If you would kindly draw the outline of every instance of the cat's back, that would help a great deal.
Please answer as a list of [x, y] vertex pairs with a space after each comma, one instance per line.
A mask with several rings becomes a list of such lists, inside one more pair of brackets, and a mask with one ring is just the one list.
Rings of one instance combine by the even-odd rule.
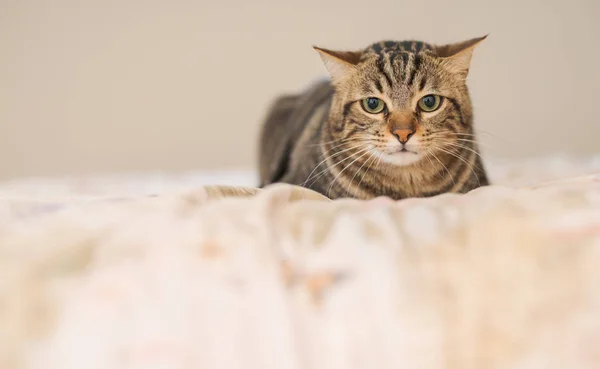
[[278, 182], [287, 172], [289, 168], [291, 155], [300, 138], [310, 125], [311, 130], [316, 132], [326, 118], [329, 104], [333, 93], [333, 89], [328, 79], [322, 79], [315, 82], [303, 91], [297, 94], [282, 95], [275, 99], [268, 110], [260, 131], [259, 161], [260, 187], [271, 183]]

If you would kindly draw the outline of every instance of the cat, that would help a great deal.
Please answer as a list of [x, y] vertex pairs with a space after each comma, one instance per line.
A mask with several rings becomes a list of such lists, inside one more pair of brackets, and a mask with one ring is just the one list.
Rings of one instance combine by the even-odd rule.
[[260, 188], [278, 182], [302, 186], [318, 192], [332, 199], [348, 197], [359, 199], [368, 199], [384, 196], [397, 200], [412, 197], [428, 197], [448, 192], [464, 193], [489, 183], [482, 161], [474, 131], [471, 101], [466, 82], [474, 49], [486, 36], [446, 45], [434, 45], [419, 41], [384, 41], [375, 43], [360, 51], [334, 51], [314, 46], [328, 71], [329, 78], [315, 83], [300, 94], [282, 96], [276, 99], [267, 115], [260, 134], [259, 170]]

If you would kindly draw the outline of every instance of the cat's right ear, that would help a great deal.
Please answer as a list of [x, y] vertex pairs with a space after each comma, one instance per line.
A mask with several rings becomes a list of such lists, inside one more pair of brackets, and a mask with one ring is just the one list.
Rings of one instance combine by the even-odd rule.
[[450, 67], [458, 73], [463, 75], [466, 79], [468, 73], [474, 48], [489, 36], [485, 35], [486, 36], [470, 39], [462, 42], [440, 46], [435, 47], [439, 56], [443, 58]]
[[355, 69], [360, 60], [361, 56], [361, 52], [341, 51], [334, 51], [314, 46], [313, 47], [319, 54], [331, 78], [333, 84], [336, 84], [343, 80], [346, 76], [352, 73]]

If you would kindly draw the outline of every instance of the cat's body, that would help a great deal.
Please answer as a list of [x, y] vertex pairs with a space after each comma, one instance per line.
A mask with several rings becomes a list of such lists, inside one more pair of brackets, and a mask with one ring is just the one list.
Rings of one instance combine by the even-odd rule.
[[472, 48], [481, 38], [454, 45], [436, 47], [420, 42], [380, 42], [358, 52], [337, 52], [319, 49], [332, 80], [317, 82], [301, 94], [284, 96], [276, 100], [268, 115], [261, 134], [260, 169], [261, 187], [276, 182], [295, 184], [310, 188], [331, 198], [352, 197], [362, 199], [384, 196], [399, 199], [410, 197], [426, 197], [448, 192], [464, 193], [488, 183], [475, 139], [469, 95], [465, 84]]

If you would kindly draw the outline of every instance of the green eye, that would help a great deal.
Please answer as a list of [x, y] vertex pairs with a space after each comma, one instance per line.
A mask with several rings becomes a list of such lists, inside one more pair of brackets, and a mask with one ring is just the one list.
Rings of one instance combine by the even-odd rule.
[[440, 105], [441, 101], [441, 100], [440, 96], [436, 95], [426, 95], [418, 101], [418, 105], [419, 109], [425, 112], [432, 112], [438, 109]]
[[385, 103], [381, 100], [377, 98], [370, 97], [362, 100], [362, 106], [365, 111], [371, 114], [377, 114], [382, 112], [385, 108]]

